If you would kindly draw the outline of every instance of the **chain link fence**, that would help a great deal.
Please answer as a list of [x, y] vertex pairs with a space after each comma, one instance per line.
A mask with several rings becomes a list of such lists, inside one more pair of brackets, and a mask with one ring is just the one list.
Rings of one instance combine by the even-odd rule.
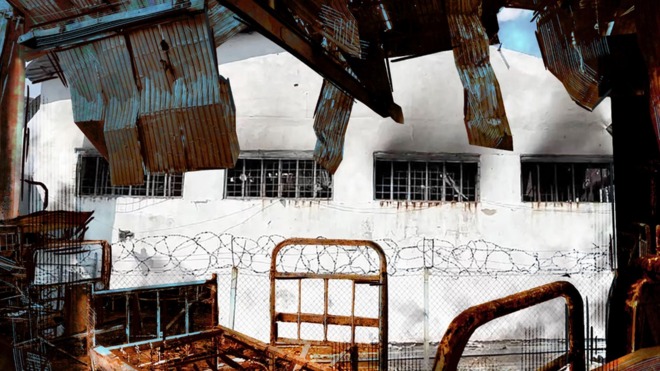
[[[388, 240], [378, 241], [388, 256], [390, 370], [430, 370], [438, 344], [452, 319], [469, 307], [559, 280], [569, 281], [581, 292], [586, 304], [587, 363], [590, 369], [602, 365], [605, 355], [605, 328], [607, 297], [613, 277], [611, 268], [612, 254], [610, 246], [594, 245], [582, 251], [527, 251], [508, 248], [484, 241], [474, 241], [458, 246], [446, 241], [423, 238], [409, 245]], [[126, 241], [113, 246], [114, 261], [111, 288], [157, 285], [209, 278], [214, 273], [218, 275], [220, 323], [265, 342], [270, 338], [270, 255], [276, 244], [284, 240], [283, 236], [265, 236], [255, 240], [207, 232], [193, 237], [170, 235]], [[555, 299], [490, 322], [475, 330], [458, 367], [462, 370], [536, 370], [567, 352], [566, 308], [563, 299]], [[363, 273], [378, 272], [377, 259], [358, 250], [322, 248], [277, 262], [293, 270], [307, 270], [312, 272]], [[323, 314], [323, 280], [305, 280], [300, 289], [297, 280], [288, 282], [277, 282], [277, 311], [294, 312], [300, 296], [306, 299], [300, 303], [303, 312]], [[328, 313], [347, 316], [351, 310], [351, 288], [334, 281], [329, 290]], [[378, 317], [377, 305], [368, 305], [378, 302], [377, 288], [357, 286], [356, 293], [355, 316]], [[344, 326], [329, 326], [327, 340], [345, 342], [351, 335]], [[322, 325], [305, 324], [301, 330], [303, 338], [312, 339], [322, 337]], [[356, 333], [356, 340], [367, 343], [377, 341], [377, 329], [366, 328]], [[280, 324], [280, 336], [296, 338], [297, 324]]]

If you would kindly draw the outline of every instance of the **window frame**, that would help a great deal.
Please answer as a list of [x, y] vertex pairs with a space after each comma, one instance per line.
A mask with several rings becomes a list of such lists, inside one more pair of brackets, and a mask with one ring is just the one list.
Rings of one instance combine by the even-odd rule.
[[[311, 161], [314, 165], [312, 178], [315, 182], [317, 178], [317, 169], [323, 167], [314, 161], [313, 151], [300, 151], [272, 150], [268, 151], [260, 150], [251, 150], [249, 151], [242, 151], [239, 156], [239, 160], [248, 160], [261, 161], [261, 168], [260, 172], [261, 176], [261, 186], [260, 196], [251, 196], [229, 197], [227, 192], [229, 179], [228, 172], [229, 169], [224, 169], [223, 199], [228, 200], [282, 200], [305, 201], [332, 201], [334, 198], [334, 175], [328, 172], [331, 180], [330, 197], [300, 197], [299, 179], [300, 161]], [[295, 192], [295, 197], [282, 197], [283, 193], [282, 180], [282, 161], [296, 161]], [[277, 197], [269, 197], [265, 195], [266, 189], [266, 184], [264, 176], [264, 161], [278, 161], [278, 172], [280, 175], [278, 178]], [[241, 191], [242, 195], [246, 194], [244, 182]], [[313, 187], [313, 195], [317, 195], [317, 190]]]
[[[443, 203], [478, 203], [480, 200], [480, 188], [481, 166], [480, 154], [468, 153], [411, 152], [393, 152], [375, 151], [373, 155], [372, 184], [372, 197], [374, 201], [381, 202], [386, 202]], [[410, 172], [411, 170], [410, 162], [426, 162], [426, 182], [428, 185], [429, 175], [428, 163], [443, 163], [443, 175], [446, 171], [446, 163], [460, 164], [461, 174], [463, 170], [462, 164], [468, 163], [477, 165], [474, 188], [475, 190], [475, 200], [461, 201], [446, 200], [447, 195], [445, 186], [442, 187], [442, 200], [412, 200], [410, 188], [411, 182]], [[390, 199], [377, 199], [377, 180], [376, 175], [377, 161], [402, 162], [408, 162], [407, 191], [406, 189], [407, 199], [403, 200], [394, 199], [393, 183], [390, 186]], [[429, 193], [425, 190], [425, 198], [428, 198]], [[463, 187], [461, 183], [461, 192], [463, 191]]]
[[[520, 202], [524, 204], [539, 203], [574, 203], [597, 204], [614, 204], [614, 173], [613, 156], [609, 155], [520, 155]], [[610, 187], [611, 189], [611, 200], [606, 202], [586, 201], [525, 201], [524, 191], [525, 187], [522, 166], [525, 163], [563, 164], [608, 164], [608, 171], [612, 174]], [[572, 180], [572, 190], [574, 197], [576, 194], [576, 182], [574, 169], [573, 165], [572, 170], [573, 179]], [[557, 181], [557, 171], [555, 166], [555, 184]]]
[[[98, 182], [99, 160], [104, 158], [96, 149], [81, 148], [76, 149], [78, 156], [75, 176], [76, 178], [76, 197], [85, 198], [117, 198], [122, 197], [143, 198], [166, 199], [181, 199], [184, 197], [185, 179], [185, 172], [180, 173], [181, 177], [181, 188], [180, 195], [167, 195], [168, 190], [168, 185], [171, 185], [170, 176], [179, 174], [156, 173], [152, 175], [165, 175], [163, 195], [150, 195], [149, 185], [153, 183], [151, 178], [152, 174], [145, 170], [145, 175], [147, 178], [142, 186], [111, 186], [112, 194], [82, 194], [82, 180], [83, 158], [88, 157], [95, 157], [97, 161], [95, 169], [95, 177], [96, 181], [94, 187], [95, 192], [104, 187], [97, 184]], [[133, 187], [142, 187], [145, 186], [144, 194], [132, 194]], [[128, 187], [128, 194], [117, 194], [115, 192], [117, 187]]]

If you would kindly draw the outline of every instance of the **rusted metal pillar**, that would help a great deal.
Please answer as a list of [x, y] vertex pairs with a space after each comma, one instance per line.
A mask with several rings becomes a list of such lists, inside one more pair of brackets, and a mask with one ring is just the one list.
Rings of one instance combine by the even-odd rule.
[[0, 220], [18, 217], [19, 207], [21, 178], [21, 169], [25, 99], [24, 95], [25, 87], [25, 61], [22, 47], [17, 42], [18, 37], [23, 33], [23, 22], [11, 18], [8, 22], [4, 47], [1, 52], [2, 68], [0, 72], [0, 109]]
[[87, 323], [88, 304], [87, 289], [86, 285], [70, 285], [65, 287], [65, 317], [66, 321], [65, 326], [65, 332], [68, 336], [81, 333], [86, 331]]

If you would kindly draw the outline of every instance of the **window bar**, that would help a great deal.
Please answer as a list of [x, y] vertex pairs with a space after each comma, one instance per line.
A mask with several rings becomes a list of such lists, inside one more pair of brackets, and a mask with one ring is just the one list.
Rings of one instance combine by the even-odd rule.
[[96, 161], [96, 165], [94, 170], [95, 174], [95, 181], [94, 186], [93, 195], [98, 195], [98, 185], [99, 167], [99, 159], [97, 156]]
[[300, 160], [296, 160], [296, 166], [295, 185], [295, 197], [296, 199], [300, 198], [299, 181], [299, 172]]
[[407, 170], [407, 177], [406, 182], [407, 180], [406, 196], [406, 200], [409, 201], [411, 200], [411, 191], [412, 193], [411, 186], [411, 176], [412, 178], [411, 171], [411, 161], [408, 161], [407, 164], [408, 165]]
[[282, 198], [282, 188], [283, 190], [282, 181], [282, 160], [278, 160], [278, 164], [277, 181], [277, 192], [278, 198]]
[[558, 178], [557, 171], [557, 164], [554, 164], [554, 185], [555, 191], [554, 198], [554, 202], [560, 202], [558, 192], [558, 181], [557, 176]]
[[429, 177], [428, 160], [425, 164], [425, 179], [424, 198], [422, 198], [426, 201], [428, 201], [430, 198], [430, 192], [429, 181]]
[[460, 191], [459, 200], [461, 200], [460, 196], [461, 197], [464, 197], [466, 202], [468, 199], [465, 193], [463, 186], [463, 162], [459, 163], [460, 174], [459, 193]]
[[262, 159], [261, 158], [260, 163], [261, 170], [260, 175], [261, 182], [260, 189], [260, 195], [263, 199], [265, 197], [266, 193], [265, 189], [266, 185], [265, 178], [264, 164], [264, 160]]
[[540, 172], [540, 166], [537, 162], [536, 166], [537, 170], [537, 195], [538, 197], [537, 202], [542, 202], [541, 191]]
[[316, 185], [317, 179], [317, 169], [318, 165], [314, 160], [313, 163], [313, 172], [312, 185], [313, 193], [312, 198], [316, 199], [317, 193], [317, 189]]
[[393, 177], [394, 179], [393, 165], [394, 161], [390, 161], [390, 199], [392, 202], [393, 198]]
[[163, 196], [167, 197], [168, 196], [169, 196], [168, 192], [170, 183], [170, 178], [169, 174], [165, 174], [164, 177], [164, 183]]
[[446, 175], [446, 163], [444, 160], [442, 163], [442, 173], [441, 192], [442, 196], [441, 197], [443, 202], [446, 201], [446, 189], [445, 185]]
[[575, 183], [575, 168], [574, 164], [571, 164], [571, 170], [572, 168], [571, 175], [571, 182], [573, 194], [573, 201], [577, 202], [578, 200], [576, 192]]

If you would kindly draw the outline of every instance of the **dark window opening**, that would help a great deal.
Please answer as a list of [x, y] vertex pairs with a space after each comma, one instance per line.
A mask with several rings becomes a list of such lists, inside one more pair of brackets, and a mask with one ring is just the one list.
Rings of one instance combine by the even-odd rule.
[[472, 202], [477, 200], [478, 163], [474, 161], [400, 161], [375, 159], [375, 200], [412, 201], [439, 201]]
[[584, 202], [605, 203], [613, 201], [612, 192], [612, 163], [577, 163], [521, 162], [522, 188], [522, 202]]
[[81, 196], [132, 196], [155, 197], [181, 197], [183, 192], [183, 174], [145, 174], [143, 185], [135, 186], [112, 186], [110, 179], [110, 171], [108, 162], [102, 156], [81, 156], [80, 161], [80, 169], [78, 175], [78, 180], [79, 184], [78, 193]]
[[332, 175], [313, 160], [283, 159], [239, 159], [235, 167], [227, 170], [225, 193], [227, 198], [278, 198], [301, 199], [332, 199]]

